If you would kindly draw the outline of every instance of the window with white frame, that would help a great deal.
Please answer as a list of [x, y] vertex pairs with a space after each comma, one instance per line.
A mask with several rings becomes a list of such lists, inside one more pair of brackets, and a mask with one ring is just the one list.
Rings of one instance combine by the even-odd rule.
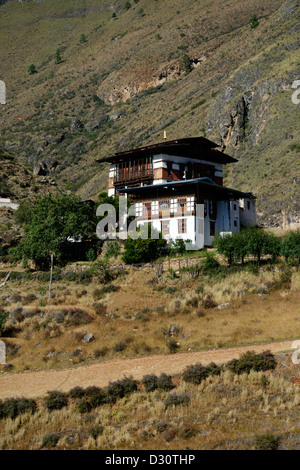
[[195, 202], [195, 198], [193, 195], [192, 197], [188, 197], [187, 200], [187, 211], [190, 212], [194, 211]]
[[178, 234], [185, 234], [187, 232], [187, 228], [186, 219], [179, 219], [178, 222]]
[[178, 211], [180, 214], [184, 215], [186, 206], [186, 198], [180, 198], [176, 201], [178, 201]]
[[170, 208], [170, 201], [168, 200], [160, 200], [159, 203], [159, 209], [162, 210], [169, 210]]
[[143, 207], [142, 203], [136, 203], [135, 206], [135, 211], [136, 217], [141, 217], [143, 213]]
[[159, 202], [157, 201], [152, 201], [151, 208], [152, 212], [152, 216], [158, 216], [159, 212]]
[[168, 220], [163, 220], [165, 221], [161, 221], [161, 231], [163, 235], [169, 235], [170, 233], [170, 221]]
[[176, 213], [177, 211], [177, 199], [171, 199], [170, 204], [170, 212], [172, 213]]

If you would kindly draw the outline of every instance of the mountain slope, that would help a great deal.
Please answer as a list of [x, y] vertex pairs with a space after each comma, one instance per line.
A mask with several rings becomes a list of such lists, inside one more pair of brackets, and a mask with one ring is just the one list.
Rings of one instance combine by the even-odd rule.
[[[295, 0], [284, 3], [280, 0], [262, 2], [238, 0], [232, 2], [188, 0], [184, 2], [178, 0], [132, 1], [130, 9], [125, 8], [126, 1], [92, 0], [46, 0], [42, 2], [10, 2], [0, 6], [0, 41], [3, 46], [0, 65], [0, 78], [6, 81], [8, 92], [7, 105], [0, 110], [0, 142], [15, 153], [20, 161], [36, 169], [41, 161], [45, 170], [63, 187], [74, 190], [84, 197], [94, 196], [107, 186], [107, 166], [96, 164], [94, 160], [118, 151], [162, 141], [164, 129], [169, 139], [205, 135], [219, 144], [240, 161], [227, 173], [226, 183], [239, 189], [252, 191], [257, 195], [260, 222], [270, 225], [299, 223], [299, 193], [298, 189], [299, 159], [299, 127], [297, 121], [298, 106], [292, 103], [292, 84], [300, 75], [297, 53], [299, 48], [298, 5]], [[254, 14], [259, 18], [259, 25], [251, 30], [250, 21]], [[33, 62], [38, 72], [30, 75], [27, 70]], [[62, 59], [57, 65], [54, 58], [58, 48]]]

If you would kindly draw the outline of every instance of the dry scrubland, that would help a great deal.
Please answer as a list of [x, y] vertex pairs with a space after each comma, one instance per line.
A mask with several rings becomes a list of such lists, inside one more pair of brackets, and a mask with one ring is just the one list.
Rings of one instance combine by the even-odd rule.
[[[1, 310], [10, 311], [3, 335], [8, 349], [8, 362], [13, 364], [12, 375], [25, 370], [52, 369], [103, 362], [116, 358], [130, 358], [158, 353], [171, 353], [264, 343], [290, 339], [299, 339], [300, 278], [298, 268], [280, 262], [264, 264], [259, 268], [250, 264], [228, 268], [226, 275], [214, 277], [205, 275], [194, 279], [185, 272], [168, 271], [168, 262], [161, 278], [156, 279], [153, 267], [145, 265], [143, 269], [126, 266], [113, 281], [106, 284], [73, 275], [53, 282], [51, 305], [47, 305], [48, 273], [44, 274], [43, 280], [26, 280], [24, 270], [18, 269], [23, 279], [14, 274], [2, 290], [0, 298]], [[299, 449], [299, 365], [292, 365], [291, 354], [284, 351], [276, 355], [277, 367], [273, 370], [237, 374], [224, 368], [220, 374], [207, 377], [197, 385], [185, 382], [183, 373], [172, 378], [175, 387], [167, 391], [159, 389], [148, 392], [140, 381], [135, 391], [114, 401], [78, 410], [78, 398], [69, 398], [64, 408], [51, 411], [45, 408], [44, 397], [36, 397], [37, 409], [35, 413], [21, 414], [14, 419], [1, 416], [0, 449], [184, 449], [256, 449], [262, 447], [261, 435], [267, 436], [267, 443], [282, 449]], [[86, 270], [86, 264], [80, 264], [65, 267], [65, 272]], [[183, 399], [181, 404], [165, 405], [170, 394]], [[95, 337], [89, 344], [82, 339], [86, 333], [92, 333]], [[0, 377], [7, 374], [7, 369], [1, 370]], [[120, 261], [114, 260], [110, 269]], [[23, 394], [16, 392], [15, 399]], [[176, 267], [177, 259], [170, 265]]]
[[[140, 383], [137, 391], [118, 400], [113, 404], [101, 405], [89, 411], [78, 409], [78, 399], [68, 399], [68, 405], [60, 410], [48, 411], [44, 406], [42, 399], [38, 400], [38, 408], [35, 414], [28, 413], [19, 416], [14, 420], [7, 418], [1, 421], [0, 449], [38, 449], [45, 448], [70, 449], [180, 449], [260, 449], [262, 445], [261, 435], [268, 436], [267, 440], [280, 449], [300, 449], [299, 432], [299, 385], [293, 384], [291, 378], [295, 373], [299, 373], [298, 366], [293, 366], [290, 357], [286, 354], [276, 355], [277, 365], [275, 371], [259, 372], [237, 375], [227, 370], [216, 376], [208, 377], [198, 385], [186, 383], [180, 375], [173, 378], [174, 387], [171, 392], [158, 389], [148, 393]], [[185, 398], [182, 404], [167, 406], [165, 400], [170, 394]]]
[[[155, 354], [181, 352], [273, 342], [298, 338], [300, 327], [300, 278], [298, 268], [269, 264], [261, 267], [257, 270], [252, 268], [238, 269], [218, 279], [206, 276], [194, 279], [183, 273], [181, 278], [166, 270], [161, 279], [155, 280], [154, 271], [150, 266], [140, 269], [129, 267], [110, 284], [100, 284], [95, 279], [83, 286], [82, 281], [69, 281], [65, 279], [53, 282], [51, 306], [48, 305], [48, 282], [44, 281], [11, 279], [1, 288], [0, 297], [1, 310], [10, 312], [4, 334], [7, 347], [7, 362], [13, 364], [15, 371], [56, 368], [107, 360], [113, 358], [128, 358]], [[82, 340], [89, 332], [95, 337], [88, 344]]]

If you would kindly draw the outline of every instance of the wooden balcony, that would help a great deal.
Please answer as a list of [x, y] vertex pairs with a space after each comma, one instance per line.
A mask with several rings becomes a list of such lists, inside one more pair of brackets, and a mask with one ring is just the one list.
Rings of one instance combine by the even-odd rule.
[[152, 183], [154, 178], [154, 175], [152, 171], [143, 171], [139, 172], [125, 172], [118, 175], [116, 177], [113, 181], [114, 186], [117, 187], [126, 185], [138, 185], [142, 182]]

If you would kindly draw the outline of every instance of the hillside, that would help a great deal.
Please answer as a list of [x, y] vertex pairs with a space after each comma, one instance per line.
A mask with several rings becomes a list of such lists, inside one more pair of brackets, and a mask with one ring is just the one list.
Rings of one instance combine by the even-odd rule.
[[[299, 33], [297, 1], [256, 1], [236, 0], [225, 4], [219, 0], [199, 1], [159, 0], [154, 1], [134, 0], [128, 4], [120, 0], [46, 0], [42, 2], [6, 2], [0, 6], [0, 35], [1, 49], [0, 78], [7, 82], [7, 105], [0, 108], [0, 144], [15, 154], [17, 160], [38, 173], [43, 173], [56, 180], [60, 187], [73, 190], [83, 197], [93, 197], [107, 186], [107, 165], [94, 163], [97, 159], [121, 150], [162, 141], [164, 129], [169, 139], [206, 135], [239, 160], [226, 174], [226, 184], [255, 193], [258, 197], [259, 223], [284, 226], [299, 222], [299, 177], [299, 128], [297, 121], [298, 106], [292, 103], [292, 82], [299, 78]], [[251, 19], [256, 14], [260, 23], [254, 28], [250, 27]], [[28, 73], [29, 64], [35, 64], [36, 73]]]
[[[33, 176], [31, 169], [25, 167], [10, 153], [0, 147], [0, 165], [1, 169], [0, 180], [0, 195], [7, 193], [11, 195], [12, 202], [17, 203], [25, 202], [29, 203], [35, 200], [38, 195], [56, 192], [57, 188], [55, 181], [47, 176], [38, 175]], [[9, 208], [0, 207], [0, 255], [6, 254], [9, 246], [14, 244], [19, 240], [23, 230], [16, 223], [13, 216], [13, 210]]]

